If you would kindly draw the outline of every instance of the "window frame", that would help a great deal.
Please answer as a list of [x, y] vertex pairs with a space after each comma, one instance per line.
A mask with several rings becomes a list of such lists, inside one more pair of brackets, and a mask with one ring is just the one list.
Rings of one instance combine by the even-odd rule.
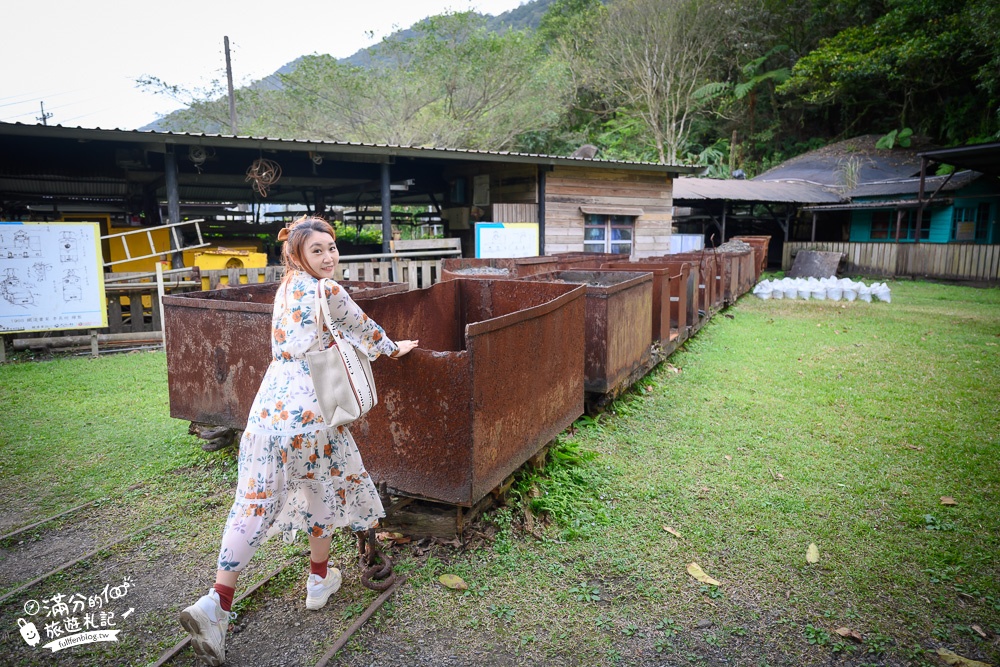
[[[584, 213], [584, 229], [583, 252], [588, 253], [596, 253], [619, 254], [625, 257], [632, 257], [635, 247], [635, 225], [637, 216], [622, 214], [618, 215], [609, 214]], [[614, 230], [627, 230], [629, 239], [614, 238]], [[588, 230], [600, 230], [602, 238], [588, 238]], [[628, 253], [616, 252], [612, 247], [628, 245]], [[600, 243], [601, 249], [594, 248]]]

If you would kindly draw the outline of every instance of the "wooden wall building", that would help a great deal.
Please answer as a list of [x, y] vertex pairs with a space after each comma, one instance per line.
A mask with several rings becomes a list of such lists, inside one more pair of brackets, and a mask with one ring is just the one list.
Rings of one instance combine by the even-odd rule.
[[[393, 206], [423, 206], [442, 217], [446, 237], [461, 238], [463, 255], [474, 256], [475, 222], [538, 222], [541, 254], [571, 251], [620, 252], [636, 258], [669, 253], [675, 177], [698, 172], [700, 167], [499, 152], [198, 134], [111, 130], [0, 123], [0, 220], [69, 220], [76, 211], [108, 214], [112, 223], [151, 226], [202, 216], [208, 207], [245, 207], [243, 230], [266, 235], [281, 227], [258, 215], [261, 205], [292, 204], [329, 217], [334, 210], [353, 209], [381, 218], [384, 252], [389, 250]], [[247, 180], [248, 169], [263, 157], [280, 167], [280, 176], [262, 193]], [[217, 228], [239, 231], [242, 222], [229, 219]]]

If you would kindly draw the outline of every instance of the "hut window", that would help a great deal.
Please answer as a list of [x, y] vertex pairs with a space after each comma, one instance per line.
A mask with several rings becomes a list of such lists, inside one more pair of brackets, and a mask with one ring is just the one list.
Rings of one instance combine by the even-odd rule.
[[[870, 240], [895, 240], [898, 210], [884, 210], [877, 210], [872, 213], [872, 218]], [[913, 240], [916, 232], [916, 208], [904, 211], [900, 231], [900, 239]], [[920, 237], [923, 241], [929, 239], [930, 225], [929, 215], [925, 214], [921, 230]]]
[[891, 211], [883, 209], [879, 210], [875, 210], [872, 214], [870, 239], [874, 240], [885, 240], [890, 238], [890, 229], [892, 221]]
[[974, 241], [978, 243], [983, 243], [987, 241], [990, 205], [985, 202], [976, 207], [955, 207], [953, 214], [953, 238], [957, 241]]
[[585, 214], [584, 241], [584, 252], [609, 253], [631, 255], [633, 244], [635, 217], [626, 215]]

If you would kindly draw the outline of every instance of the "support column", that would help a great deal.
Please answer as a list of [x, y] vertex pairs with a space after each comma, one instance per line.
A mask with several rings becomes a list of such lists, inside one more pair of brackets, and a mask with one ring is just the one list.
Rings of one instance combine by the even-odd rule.
[[[181, 223], [180, 216], [178, 176], [178, 169], [175, 154], [175, 148], [172, 144], [166, 146], [164, 161], [166, 190], [168, 205], [168, 224]], [[183, 268], [183, 257], [174, 240], [175, 236], [172, 230], [169, 235], [171, 249], [175, 251], [171, 256], [171, 268], [176, 269]]]
[[390, 164], [387, 162], [381, 164], [381, 198], [382, 220], [382, 253], [389, 253], [391, 250], [392, 231], [391, 220], [391, 201], [390, 178]]
[[920, 179], [918, 193], [918, 204], [916, 224], [914, 243], [919, 243], [920, 241], [923, 216], [925, 205], [924, 199], [926, 170], [928, 165], [928, 159], [922, 156], [921, 161]]
[[811, 242], [815, 242], [816, 238], [815, 239], [816, 234], [817, 220], [818, 214], [813, 210], [812, 215], [811, 241]]
[[720, 245], [726, 243], [726, 220], [727, 214], [728, 202], [723, 201], [722, 207], [721, 226], [721, 241]]
[[546, 209], [545, 205], [546, 197], [546, 178], [547, 166], [539, 166], [538, 175], [538, 194], [539, 256], [545, 256], [545, 223]]

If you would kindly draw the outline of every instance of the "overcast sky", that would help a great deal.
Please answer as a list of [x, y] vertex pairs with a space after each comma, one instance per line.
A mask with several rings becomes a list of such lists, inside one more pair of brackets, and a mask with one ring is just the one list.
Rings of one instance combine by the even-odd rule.
[[523, 4], [524, 0], [283, 0], [275, 2], [215, 0], [2, 0], [4, 61], [0, 67], [0, 121], [38, 124], [43, 102], [51, 125], [136, 129], [180, 107], [177, 101], [139, 89], [135, 81], [144, 76], [155, 76], [168, 83], [190, 89], [207, 88], [214, 79], [225, 83], [224, 37], [229, 36], [235, 86], [240, 86], [270, 74], [303, 54], [327, 53], [339, 58], [377, 42], [398, 28], [405, 28], [427, 16], [449, 11], [477, 10], [493, 16]]

